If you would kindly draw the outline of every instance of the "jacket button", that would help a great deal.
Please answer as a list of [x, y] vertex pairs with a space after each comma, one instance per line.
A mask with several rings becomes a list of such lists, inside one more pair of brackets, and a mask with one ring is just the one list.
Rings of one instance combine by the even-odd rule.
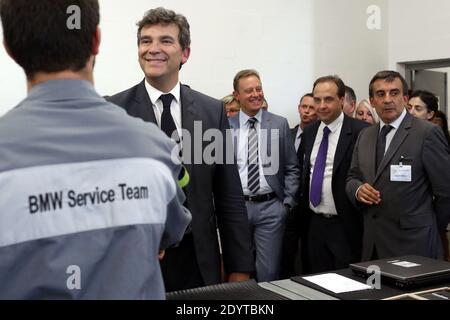
[[378, 217], [375, 213], [372, 217], [375, 221]]

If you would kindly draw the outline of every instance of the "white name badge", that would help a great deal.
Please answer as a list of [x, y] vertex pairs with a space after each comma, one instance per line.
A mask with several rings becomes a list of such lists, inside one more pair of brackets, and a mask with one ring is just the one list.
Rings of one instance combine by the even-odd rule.
[[391, 165], [391, 181], [394, 182], [411, 182], [412, 180], [412, 170], [410, 165]]

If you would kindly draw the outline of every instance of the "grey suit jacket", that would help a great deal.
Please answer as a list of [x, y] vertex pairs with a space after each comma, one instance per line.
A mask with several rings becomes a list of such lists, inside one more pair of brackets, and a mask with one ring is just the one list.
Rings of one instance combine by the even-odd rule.
[[[261, 130], [267, 130], [267, 135], [261, 134], [261, 138], [260, 152], [264, 175], [269, 185], [274, 191], [279, 199], [285, 204], [287, 204], [293, 208], [297, 203], [296, 194], [299, 186], [300, 172], [298, 165], [298, 161], [288, 123], [286, 119], [282, 117], [263, 110], [262, 115]], [[239, 136], [238, 132], [240, 127], [239, 120], [239, 113], [237, 115], [229, 119], [236, 155]], [[278, 129], [278, 131], [270, 130], [272, 129]], [[278, 152], [273, 155], [272, 152]]]
[[[414, 254], [436, 258], [442, 256], [442, 247], [438, 231], [444, 231], [450, 220], [450, 152], [441, 129], [437, 126], [425, 121], [416, 119], [407, 114], [396, 133], [377, 172], [375, 172], [375, 154], [377, 137], [380, 129], [378, 125], [370, 127], [361, 132], [355, 147], [346, 187], [347, 194], [351, 201], [362, 208], [364, 216], [363, 261], [370, 259], [373, 247], [376, 246], [377, 253], [380, 258]], [[364, 183], [368, 183], [381, 192], [381, 204], [372, 206], [365, 206], [357, 201], [355, 196], [357, 189]], [[399, 165], [401, 161], [405, 165], [410, 165], [412, 169], [412, 182], [391, 182], [391, 165]]]

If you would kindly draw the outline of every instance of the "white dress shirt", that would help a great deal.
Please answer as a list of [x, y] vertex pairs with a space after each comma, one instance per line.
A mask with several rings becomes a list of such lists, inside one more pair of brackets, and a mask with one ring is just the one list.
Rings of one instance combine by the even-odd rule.
[[[310, 184], [311, 182], [315, 164], [319, 148], [322, 141], [324, 129], [326, 125], [331, 131], [328, 138], [328, 147], [322, 190], [321, 203], [315, 208], [310, 202], [310, 207], [313, 212], [318, 213], [332, 215], [337, 215], [337, 212], [332, 191], [332, 181], [333, 167], [336, 150], [340, 135], [344, 118], [344, 114], [342, 113], [335, 121], [328, 125], [322, 122], [319, 127], [311, 154], [310, 165]], [[311, 191], [311, 184], [310, 189]]]
[[[239, 114], [239, 120], [240, 126], [238, 142], [237, 153], [237, 163], [238, 167], [244, 195], [252, 195], [251, 191], [248, 188], [248, 137], [250, 125], [248, 121], [251, 118], [242, 111]], [[257, 194], [265, 194], [273, 192], [272, 188], [268, 184], [265, 178], [262, 165], [261, 154], [261, 136], [260, 132], [261, 128], [262, 110], [261, 110], [253, 117], [257, 119], [257, 121], [255, 125], [258, 133], [258, 144], [259, 174], [260, 188]]]
[[169, 92], [162, 92], [152, 86], [145, 80], [145, 86], [148, 94], [152, 103], [153, 110], [157, 121], [157, 125], [161, 128], [161, 118], [163, 110], [163, 104], [160, 98], [161, 95], [171, 93], [174, 97], [171, 104], [170, 108], [171, 114], [175, 123], [179, 137], [182, 138], [182, 121], [181, 112], [180, 89], [180, 82], [178, 82], [174, 88]]

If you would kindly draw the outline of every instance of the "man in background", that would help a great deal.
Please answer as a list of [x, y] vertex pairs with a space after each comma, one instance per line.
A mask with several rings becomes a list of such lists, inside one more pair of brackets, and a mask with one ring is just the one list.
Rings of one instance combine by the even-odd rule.
[[301, 139], [303, 131], [306, 125], [310, 124], [317, 120], [317, 116], [315, 111], [313, 95], [312, 93], [306, 93], [300, 100], [298, 107], [298, 111], [300, 118], [300, 123], [292, 129], [291, 128], [292, 135], [294, 139], [294, 143], [296, 152], [298, 152], [301, 143]]
[[354, 117], [354, 113], [356, 106], [357, 100], [356, 95], [354, 91], [351, 87], [347, 86], [345, 86], [345, 97], [343, 105], [343, 112], [348, 116], [352, 118]]

